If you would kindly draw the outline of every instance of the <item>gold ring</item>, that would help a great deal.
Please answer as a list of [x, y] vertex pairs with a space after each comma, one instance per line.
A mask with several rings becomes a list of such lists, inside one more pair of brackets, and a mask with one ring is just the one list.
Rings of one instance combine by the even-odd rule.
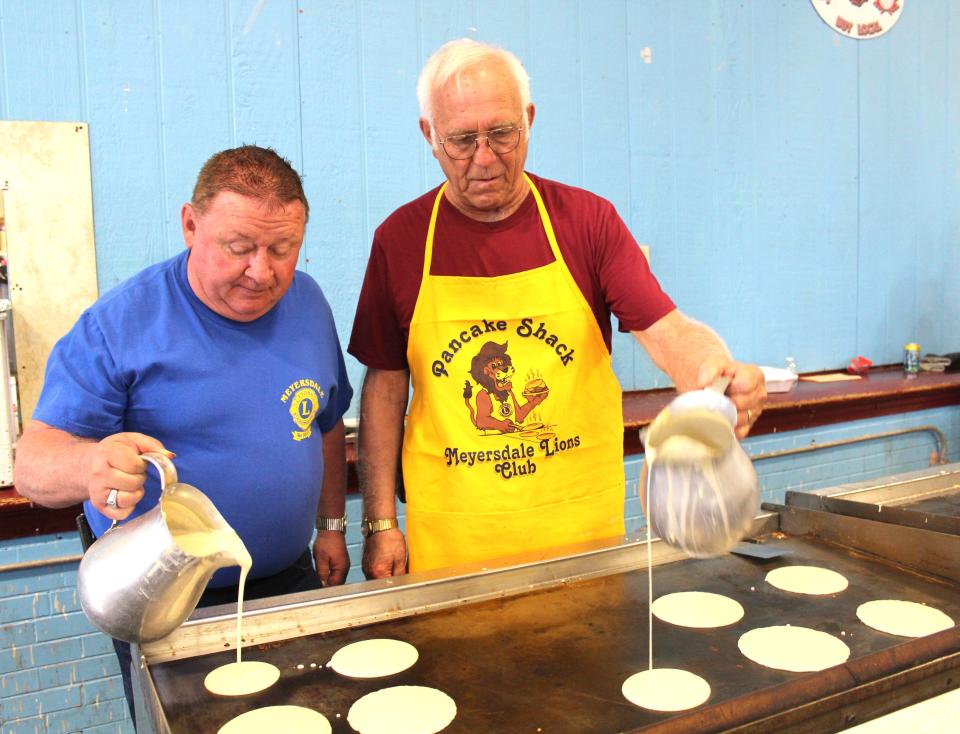
[[752, 415], [752, 411], [749, 409], [747, 409], [746, 413], [748, 421], [748, 423], [752, 423], [753, 421]]

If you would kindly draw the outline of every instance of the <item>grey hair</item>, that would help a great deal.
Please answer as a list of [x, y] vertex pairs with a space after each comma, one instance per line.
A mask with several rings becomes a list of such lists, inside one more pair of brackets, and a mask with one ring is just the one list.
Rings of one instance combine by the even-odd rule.
[[519, 59], [512, 53], [500, 47], [466, 38], [448, 42], [439, 48], [426, 62], [419, 76], [417, 84], [417, 94], [421, 117], [428, 121], [432, 131], [433, 125], [433, 92], [443, 86], [452, 78], [458, 78], [465, 71], [491, 61], [498, 61], [505, 64], [516, 82], [526, 123], [527, 111], [531, 101], [529, 76]]

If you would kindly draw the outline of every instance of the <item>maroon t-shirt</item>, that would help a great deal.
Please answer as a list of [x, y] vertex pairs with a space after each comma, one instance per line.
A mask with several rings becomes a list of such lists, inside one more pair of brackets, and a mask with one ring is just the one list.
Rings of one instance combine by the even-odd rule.
[[[594, 313], [609, 351], [612, 342], [611, 313], [618, 317], [621, 331], [644, 330], [676, 307], [655, 279], [641, 250], [610, 202], [589, 192], [528, 174], [541, 194], [552, 223], [562, 256]], [[438, 187], [393, 212], [376, 230], [347, 351], [371, 368], [390, 370], [406, 369], [407, 338], [422, 276], [426, 233]], [[480, 222], [465, 216], [444, 198], [439, 209], [430, 274], [489, 277], [511, 274], [546, 265], [554, 260], [533, 196], [529, 194], [516, 212], [500, 222]]]

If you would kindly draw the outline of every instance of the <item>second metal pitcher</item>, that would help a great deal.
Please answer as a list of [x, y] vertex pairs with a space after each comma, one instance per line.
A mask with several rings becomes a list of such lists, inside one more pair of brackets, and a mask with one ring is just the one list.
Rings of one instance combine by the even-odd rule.
[[732, 401], [723, 394], [730, 378], [722, 378], [709, 388], [680, 395], [661, 411], [644, 435], [646, 451], [645, 474], [649, 483], [649, 505], [646, 509], [651, 527], [662, 540], [694, 557], [709, 557], [725, 552], [738, 542], [748, 530], [759, 507], [758, 479], [751, 460], [735, 437], [737, 410]]

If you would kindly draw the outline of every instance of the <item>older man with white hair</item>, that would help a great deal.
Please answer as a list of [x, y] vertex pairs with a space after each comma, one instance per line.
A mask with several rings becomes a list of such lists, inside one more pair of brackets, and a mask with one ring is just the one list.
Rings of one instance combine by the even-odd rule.
[[[445, 176], [444, 184], [393, 212], [376, 231], [348, 351], [368, 367], [362, 391], [359, 447], [364, 509], [364, 570], [368, 577], [396, 576], [407, 569], [417, 571], [490, 560], [529, 551], [547, 553], [572, 543], [622, 535], [624, 496], [622, 395], [611, 365], [612, 313], [623, 331], [630, 331], [681, 391], [704, 387], [720, 374], [731, 377], [729, 392], [739, 411], [737, 433], [744, 437], [759, 414], [765, 394], [760, 369], [734, 361], [720, 338], [709, 328], [683, 315], [660, 287], [634, 239], [610, 202], [589, 192], [527, 173], [524, 169], [535, 112], [526, 71], [513, 53], [465, 38], [445, 44], [426, 63], [418, 82], [421, 130]], [[407, 543], [395, 520], [399, 462], [407, 501]], [[414, 389], [405, 422], [411, 380]]]

